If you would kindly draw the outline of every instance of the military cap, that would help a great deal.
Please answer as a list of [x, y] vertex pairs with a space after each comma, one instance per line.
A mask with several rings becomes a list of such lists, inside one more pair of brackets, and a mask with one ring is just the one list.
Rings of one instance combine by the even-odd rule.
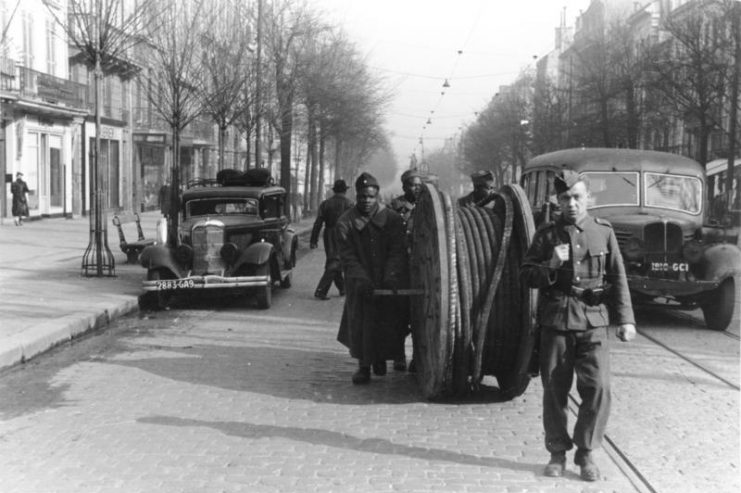
[[337, 179], [334, 183], [332, 190], [337, 193], [341, 193], [345, 192], [348, 188], [347, 184], [346, 184], [345, 180], [341, 179]]
[[378, 182], [375, 177], [370, 174], [364, 171], [357, 179], [355, 183], [355, 187], [356, 191], [368, 187], [375, 187], [376, 189], [380, 189]]
[[494, 177], [491, 171], [487, 170], [480, 170], [471, 174], [470, 177], [474, 184], [481, 183], [485, 183], [485, 182], [494, 180]]
[[584, 180], [578, 173], [572, 170], [566, 169], [557, 174], [554, 178], [554, 187], [557, 194], [563, 193], [567, 191], [577, 183]]
[[408, 181], [416, 177], [418, 177], [422, 178], [423, 175], [417, 170], [415, 169], [408, 169], [410, 170], [406, 170], [401, 176], [401, 179], [402, 183], [406, 183]]

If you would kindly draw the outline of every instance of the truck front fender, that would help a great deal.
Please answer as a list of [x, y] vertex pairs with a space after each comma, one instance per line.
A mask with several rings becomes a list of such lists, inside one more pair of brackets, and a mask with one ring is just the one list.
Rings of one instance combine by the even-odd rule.
[[734, 275], [741, 275], [741, 249], [736, 245], [725, 243], [712, 245], [704, 251], [704, 263], [706, 264], [705, 275], [705, 280], [719, 282]]

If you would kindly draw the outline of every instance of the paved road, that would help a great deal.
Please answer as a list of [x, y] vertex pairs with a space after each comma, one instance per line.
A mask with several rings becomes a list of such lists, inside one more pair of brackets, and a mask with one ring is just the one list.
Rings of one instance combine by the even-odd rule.
[[355, 364], [334, 338], [343, 300], [317, 301], [311, 296], [322, 262], [322, 251], [313, 251], [301, 260], [291, 290], [275, 292], [273, 307], [268, 312], [246, 307], [240, 301], [212, 310], [205, 304], [125, 319], [105, 333], [38, 359], [0, 378], [4, 398], [0, 404], [0, 456], [4, 493], [24, 492], [255, 492], [495, 491], [634, 491], [631, 485], [603, 452], [598, 455], [607, 479], [594, 487], [578, 480], [571, 464], [569, 477], [556, 480], [539, 475], [546, 455], [542, 449], [538, 384], [534, 384], [523, 397], [509, 403], [483, 398], [470, 402], [432, 403], [422, 400], [412, 375], [392, 372], [363, 388], [349, 383]]

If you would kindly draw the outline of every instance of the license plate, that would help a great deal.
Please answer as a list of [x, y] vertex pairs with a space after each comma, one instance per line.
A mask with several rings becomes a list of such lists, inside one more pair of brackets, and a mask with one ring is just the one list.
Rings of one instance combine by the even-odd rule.
[[684, 262], [651, 262], [650, 267], [651, 272], [688, 272], [689, 268], [689, 264]]
[[159, 290], [163, 290], [186, 289], [195, 287], [195, 282], [191, 279], [187, 279], [185, 280], [163, 280], [157, 281], [157, 287]]

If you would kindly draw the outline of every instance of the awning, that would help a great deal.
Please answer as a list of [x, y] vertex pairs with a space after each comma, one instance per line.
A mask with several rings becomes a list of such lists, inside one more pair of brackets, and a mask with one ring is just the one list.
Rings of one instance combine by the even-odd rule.
[[[726, 171], [727, 169], [728, 161], [727, 157], [722, 159], [718, 159], [708, 162], [705, 167], [707, 176], [712, 176]], [[734, 167], [739, 168], [741, 165], [741, 158], [737, 158], [735, 161]]]

